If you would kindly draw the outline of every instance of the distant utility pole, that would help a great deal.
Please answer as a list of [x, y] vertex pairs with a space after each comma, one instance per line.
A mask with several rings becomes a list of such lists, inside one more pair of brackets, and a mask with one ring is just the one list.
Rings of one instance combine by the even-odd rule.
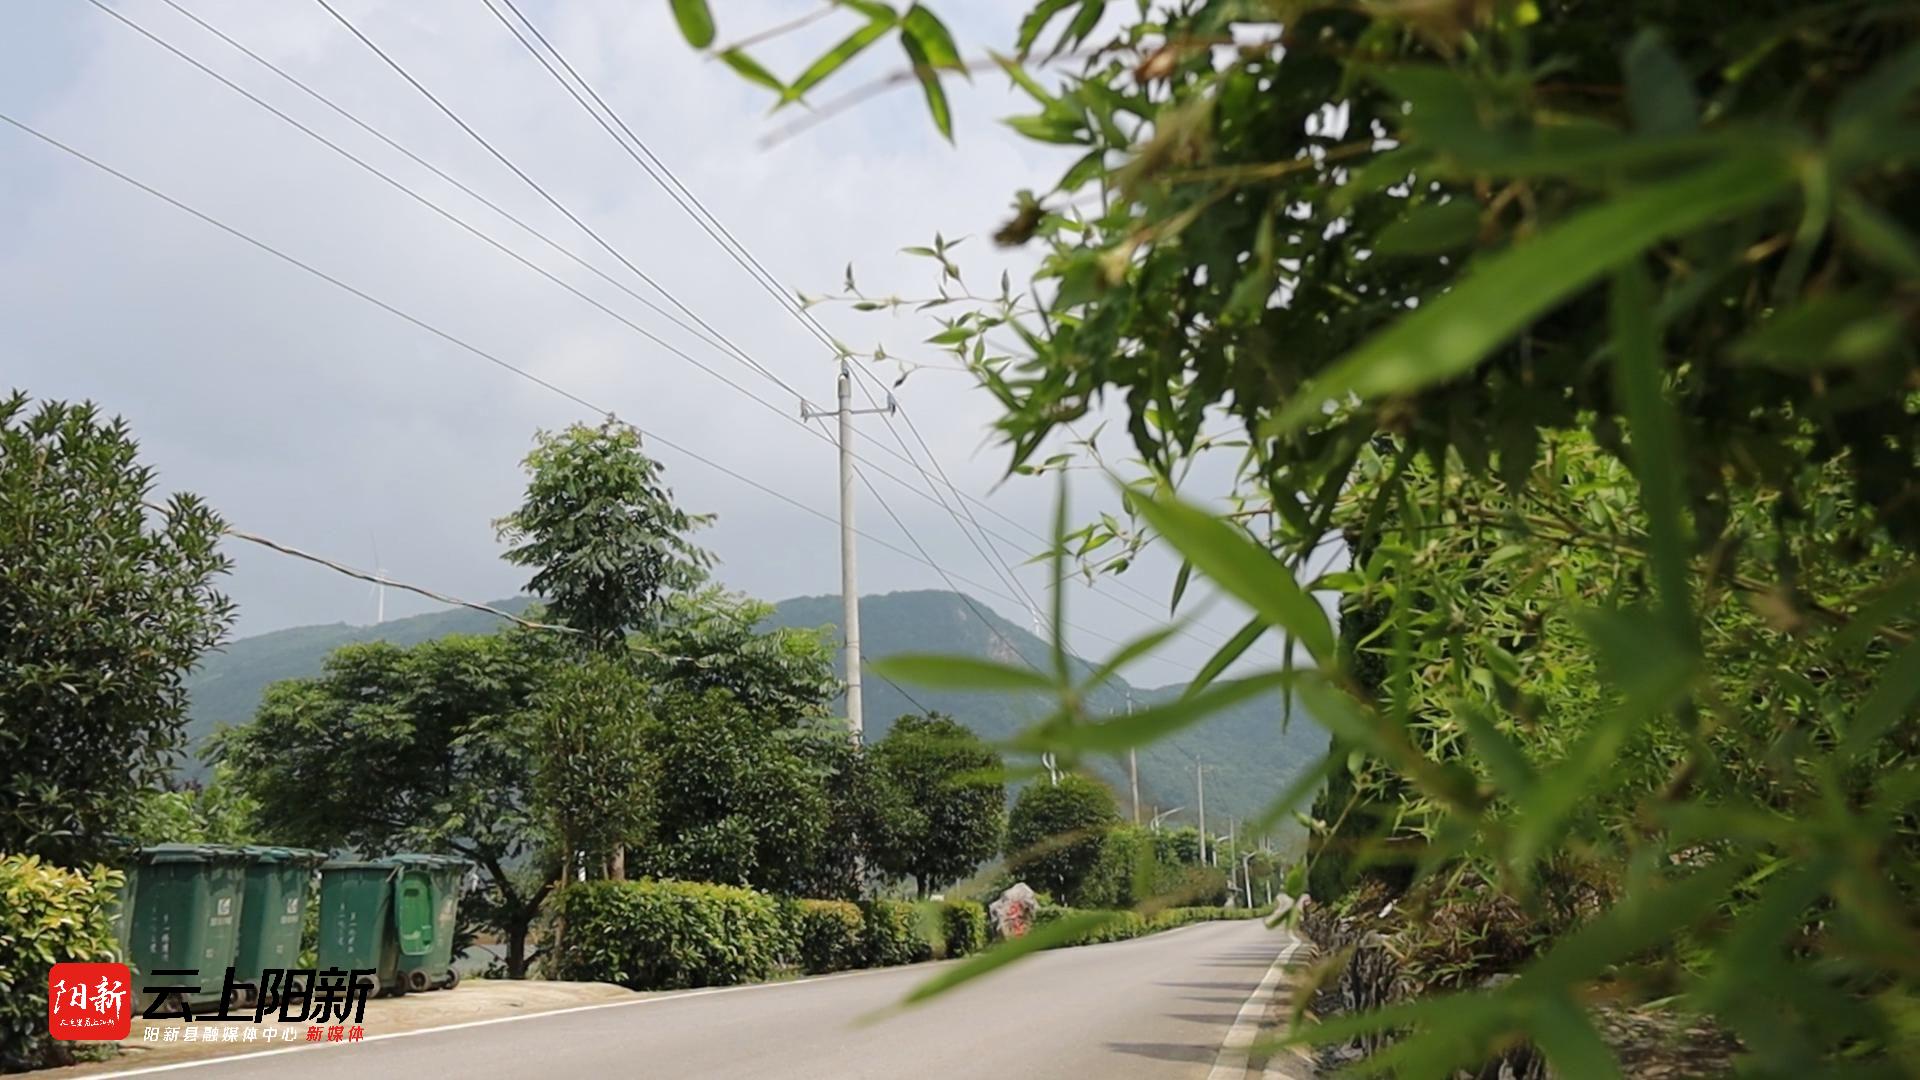
[[1197, 809], [1201, 849], [1200, 854], [1202, 864], [1209, 864], [1204, 798], [1204, 764], [1196, 757], [1195, 766], [1197, 793]]
[[815, 409], [803, 400], [800, 417], [807, 421], [832, 414], [838, 418], [838, 435], [840, 515], [840, 538], [847, 710], [853, 739], [857, 743], [863, 740], [860, 642], [854, 502], [853, 416], [870, 413], [893, 413], [897, 405], [889, 392], [885, 408], [855, 409], [851, 407], [852, 382], [849, 361], [842, 357], [837, 382], [837, 409], [831, 413]]
[[[1140, 796], [1137, 763], [1137, 753], [1135, 748], [1129, 747], [1129, 765], [1132, 806], [1132, 824], [1137, 827], [1141, 820]], [[1127, 712], [1130, 717], [1133, 713], [1133, 697], [1130, 689], [1127, 694]]]

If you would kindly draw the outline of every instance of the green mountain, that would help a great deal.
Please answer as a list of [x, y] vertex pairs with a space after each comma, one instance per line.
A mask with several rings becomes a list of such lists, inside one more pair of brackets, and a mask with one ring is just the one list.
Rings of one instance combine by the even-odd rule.
[[[1206, 804], [1210, 825], [1257, 814], [1294, 776], [1325, 750], [1325, 735], [1299, 708], [1283, 731], [1281, 699], [1277, 695], [1245, 702], [1139, 753], [1142, 811], [1186, 807], [1171, 819], [1191, 823], [1196, 802], [1194, 759], [1205, 762]], [[222, 726], [247, 722], [270, 682], [318, 675], [327, 652], [346, 643], [379, 640], [410, 644], [455, 633], [484, 633], [499, 629], [500, 619], [478, 611], [452, 609], [368, 626], [338, 624], [294, 628], [241, 639], [208, 656], [187, 681], [191, 702], [189, 745], [200, 751], [206, 736]], [[861, 606], [863, 644], [870, 659], [903, 652], [956, 653], [1043, 666], [1049, 663], [1047, 644], [1026, 630], [949, 591], [913, 591], [865, 597]], [[898, 716], [926, 707], [953, 715], [989, 740], [1003, 739], [1044, 714], [1045, 702], [1038, 696], [960, 693], [896, 687], [868, 673], [863, 685], [868, 740], [881, 738]], [[766, 623], [771, 627], [817, 628], [837, 640], [841, 601], [837, 596], [799, 597], [779, 603]], [[1094, 709], [1123, 712], [1130, 692], [1137, 708], [1178, 696], [1181, 686], [1142, 687], [1114, 678], [1109, 688], [1093, 696]], [[1127, 764], [1123, 758], [1093, 762], [1093, 770], [1111, 784], [1127, 810]], [[204, 775], [204, 766], [195, 756], [183, 769], [190, 777]], [[493, 605], [517, 612], [529, 605], [524, 598]]]

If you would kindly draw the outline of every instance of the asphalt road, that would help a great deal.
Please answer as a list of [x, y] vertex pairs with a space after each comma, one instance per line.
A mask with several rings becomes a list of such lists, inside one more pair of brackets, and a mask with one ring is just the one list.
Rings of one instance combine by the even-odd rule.
[[1047, 952], [919, 1006], [864, 1024], [856, 1021], [893, 1004], [938, 967], [924, 965], [780, 983], [648, 997], [575, 1011], [259, 1055], [226, 1058], [167, 1069], [199, 1080], [260, 1075], [285, 1080], [326, 1077], [530, 1076], [551, 1080], [607, 1076], [841, 1078], [1206, 1078], [1213, 1069], [1229, 1031], [1292, 937], [1252, 921], [1197, 925], [1137, 940]]

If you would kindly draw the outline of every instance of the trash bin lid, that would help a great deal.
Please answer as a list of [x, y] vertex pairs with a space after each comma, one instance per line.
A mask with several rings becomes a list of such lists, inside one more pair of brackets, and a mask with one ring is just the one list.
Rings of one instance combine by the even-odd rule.
[[274, 845], [242, 845], [239, 850], [255, 862], [268, 863], [300, 863], [310, 865], [316, 865], [326, 860], [326, 854], [315, 850]]
[[464, 868], [470, 865], [470, 860], [457, 856], [417, 853], [399, 853], [382, 860], [390, 865], [421, 869], [430, 869]]
[[142, 847], [135, 853], [137, 861], [150, 864], [167, 863], [198, 863], [225, 862], [243, 858], [240, 849], [210, 844], [170, 843]]

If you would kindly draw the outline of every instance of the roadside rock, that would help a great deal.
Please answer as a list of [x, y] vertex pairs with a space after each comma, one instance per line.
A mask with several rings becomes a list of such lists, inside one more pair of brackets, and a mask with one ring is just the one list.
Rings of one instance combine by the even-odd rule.
[[1037, 898], [1033, 890], [1023, 881], [1006, 888], [989, 906], [990, 925], [995, 938], [1006, 938], [1022, 936], [1031, 926], [1037, 906]]

